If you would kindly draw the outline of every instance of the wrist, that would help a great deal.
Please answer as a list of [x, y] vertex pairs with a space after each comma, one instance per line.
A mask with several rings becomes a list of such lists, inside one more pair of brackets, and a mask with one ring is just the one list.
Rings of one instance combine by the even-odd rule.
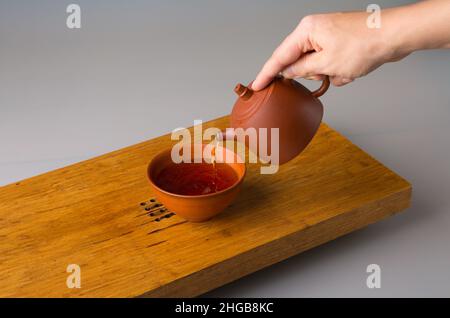
[[409, 27], [410, 22], [408, 18], [408, 9], [410, 6], [405, 7], [400, 7], [383, 10], [381, 14], [381, 25], [383, 42], [386, 48], [387, 53], [387, 58], [391, 60], [396, 60], [396, 59], [407, 55], [419, 49], [418, 45], [414, 38], [414, 31]]
[[450, 28], [450, 1], [446, 0], [429, 0], [416, 3], [410, 5], [382, 10], [381, 17], [383, 33], [392, 50], [393, 54], [399, 56], [404, 56], [418, 50], [436, 49], [449, 47], [450, 41], [450, 36], [448, 32]]

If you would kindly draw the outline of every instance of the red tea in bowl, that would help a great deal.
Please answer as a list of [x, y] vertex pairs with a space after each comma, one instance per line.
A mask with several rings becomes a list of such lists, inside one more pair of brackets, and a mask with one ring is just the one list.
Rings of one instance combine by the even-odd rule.
[[239, 179], [237, 174], [231, 166], [225, 163], [216, 163], [214, 164], [203, 162], [201, 163], [181, 163], [177, 164], [173, 163], [169, 165], [159, 172], [155, 179], [156, 184], [163, 190], [172, 193], [182, 195], [202, 195], [214, 193], [224, 190], [234, 185]]

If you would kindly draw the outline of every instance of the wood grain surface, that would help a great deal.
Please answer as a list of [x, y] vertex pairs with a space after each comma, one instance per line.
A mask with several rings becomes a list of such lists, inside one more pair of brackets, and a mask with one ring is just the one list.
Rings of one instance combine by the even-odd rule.
[[[224, 212], [206, 223], [189, 223], [168, 211], [153, 199], [146, 176], [146, 167], [154, 155], [173, 143], [167, 135], [0, 188], [0, 297], [87, 297], [196, 296], [296, 254], [382, 219], [407, 208], [411, 197], [411, 185], [323, 123], [313, 141], [301, 155], [285, 165], [275, 175], [260, 175], [258, 165], [250, 165], [239, 198]], [[66, 269], [69, 264], [78, 264], [81, 269], [81, 288], [68, 288], [65, 283], [68, 276]], [[224, 128], [228, 125], [228, 117], [223, 117], [203, 125]]]

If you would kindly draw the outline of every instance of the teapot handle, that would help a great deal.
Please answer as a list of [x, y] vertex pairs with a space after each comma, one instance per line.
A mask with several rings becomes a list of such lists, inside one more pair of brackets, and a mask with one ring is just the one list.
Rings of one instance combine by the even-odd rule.
[[317, 98], [323, 95], [328, 89], [330, 85], [330, 80], [328, 75], [326, 75], [323, 81], [321, 86], [316, 91], [312, 92], [312, 95]]

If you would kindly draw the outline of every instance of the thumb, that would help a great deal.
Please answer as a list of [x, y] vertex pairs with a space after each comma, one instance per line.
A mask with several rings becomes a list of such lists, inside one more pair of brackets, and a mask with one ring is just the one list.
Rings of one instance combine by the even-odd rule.
[[302, 55], [300, 59], [299, 59], [294, 63], [290, 65], [282, 71], [282, 75], [287, 78], [301, 78], [310, 77], [314, 76], [318, 74], [324, 74], [323, 69], [323, 56], [322, 52], [315, 52], [309, 53]]

